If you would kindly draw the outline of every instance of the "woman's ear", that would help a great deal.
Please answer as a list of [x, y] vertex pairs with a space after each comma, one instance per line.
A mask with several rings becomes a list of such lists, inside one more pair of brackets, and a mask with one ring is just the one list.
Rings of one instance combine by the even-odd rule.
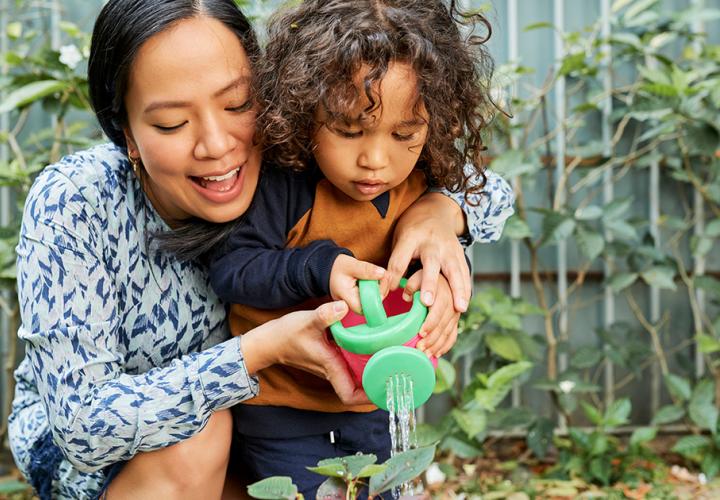
[[127, 147], [128, 155], [129, 156], [134, 158], [138, 158], [140, 156], [138, 148], [136, 143], [134, 140], [132, 133], [127, 125], [126, 127], [123, 127], [123, 131]]

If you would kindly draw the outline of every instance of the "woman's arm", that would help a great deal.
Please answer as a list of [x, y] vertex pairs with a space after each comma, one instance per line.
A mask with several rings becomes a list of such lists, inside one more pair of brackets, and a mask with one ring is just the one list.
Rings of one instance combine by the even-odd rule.
[[[159, 449], [191, 437], [203, 428], [212, 413], [257, 395], [258, 385], [251, 372], [282, 360], [324, 372], [348, 401], [353, 397], [350, 375], [327, 365], [332, 355], [322, 344], [324, 326], [319, 328], [314, 310], [281, 324], [279, 336], [270, 322], [246, 341], [234, 338], [203, 351], [182, 356], [165, 365], [141, 374], [126, 374], [124, 362], [128, 347], [119, 331], [123, 312], [115, 285], [116, 279], [103, 258], [103, 218], [93, 211], [74, 185], [64, 176], [56, 174], [36, 185], [28, 197], [18, 252], [18, 285], [23, 325], [18, 334], [27, 342], [26, 354], [56, 442], [71, 462], [82, 471], [94, 471], [116, 462], [129, 459], [139, 452]], [[172, 337], [178, 331], [168, 322], [168, 331], [151, 333], [141, 325], [127, 336], [139, 335]], [[329, 322], [338, 318], [325, 311], [321, 317]], [[261, 339], [264, 350], [258, 351], [251, 341]], [[299, 353], [312, 353], [305, 361], [296, 359]], [[158, 348], [147, 344], [148, 355]], [[250, 371], [244, 356], [249, 356]]]
[[[513, 214], [514, 195], [511, 187], [501, 176], [486, 170], [487, 182], [482, 193], [471, 196], [469, 204], [464, 192], [454, 193], [447, 191], [430, 192], [422, 197], [403, 214], [395, 229], [393, 250], [383, 282], [384, 290], [395, 289], [412, 259], [421, 260], [423, 268], [422, 282], [420, 286], [424, 303], [429, 306], [434, 301], [438, 276], [441, 272], [448, 281], [452, 292], [454, 306], [457, 311], [465, 311], [472, 289], [469, 271], [463, 247], [468, 247], [475, 242], [485, 243], [495, 241], [500, 237], [506, 220]], [[478, 183], [482, 180], [475, 178]]]

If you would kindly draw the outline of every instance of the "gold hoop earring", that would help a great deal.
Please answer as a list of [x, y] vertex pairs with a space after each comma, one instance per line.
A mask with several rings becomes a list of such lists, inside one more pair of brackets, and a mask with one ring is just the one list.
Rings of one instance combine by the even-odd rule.
[[141, 161], [139, 157], [137, 158], [130, 156], [128, 156], [129, 161], [132, 167], [133, 173], [137, 176], [139, 176], [140, 165]]

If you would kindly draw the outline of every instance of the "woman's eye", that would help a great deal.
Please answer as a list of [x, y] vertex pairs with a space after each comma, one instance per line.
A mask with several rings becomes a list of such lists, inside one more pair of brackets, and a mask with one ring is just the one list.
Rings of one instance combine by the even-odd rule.
[[252, 100], [248, 100], [242, 104], [235, 106], [229, 106], [225, 108], [228, 111], [233, 112], [237, 112], [241, 113], [247, 111], [251, 109], [253, 105], [253, 101]]
[[178, 130], [188, 122], [184, 122], [177, 125], [171, 126], [158, 125], [154, 125], [155, 128], [164, 133], [172, 132]]

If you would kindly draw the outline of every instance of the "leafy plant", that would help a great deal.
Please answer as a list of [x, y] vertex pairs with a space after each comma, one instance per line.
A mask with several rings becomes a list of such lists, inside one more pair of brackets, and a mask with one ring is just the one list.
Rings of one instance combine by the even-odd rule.
[[[370, 499], [415, 478], [430, 465], [435, 454], [435, 445], [414, 449], [396, 454], [383, 464], [376, 464], [377, 456], [370, 454], [358, 454], [344, 457], [322, 460], [314, 467], [307, 467], [312, 471], [329, 478], [318, 489], [317, 498], [357, 499], [361, 488], [367, 487]], [[286, 499], [303, 498], [289, 477], [271, 477], [248, 486], [248, 492], [252, 497], [262, 499]]]

